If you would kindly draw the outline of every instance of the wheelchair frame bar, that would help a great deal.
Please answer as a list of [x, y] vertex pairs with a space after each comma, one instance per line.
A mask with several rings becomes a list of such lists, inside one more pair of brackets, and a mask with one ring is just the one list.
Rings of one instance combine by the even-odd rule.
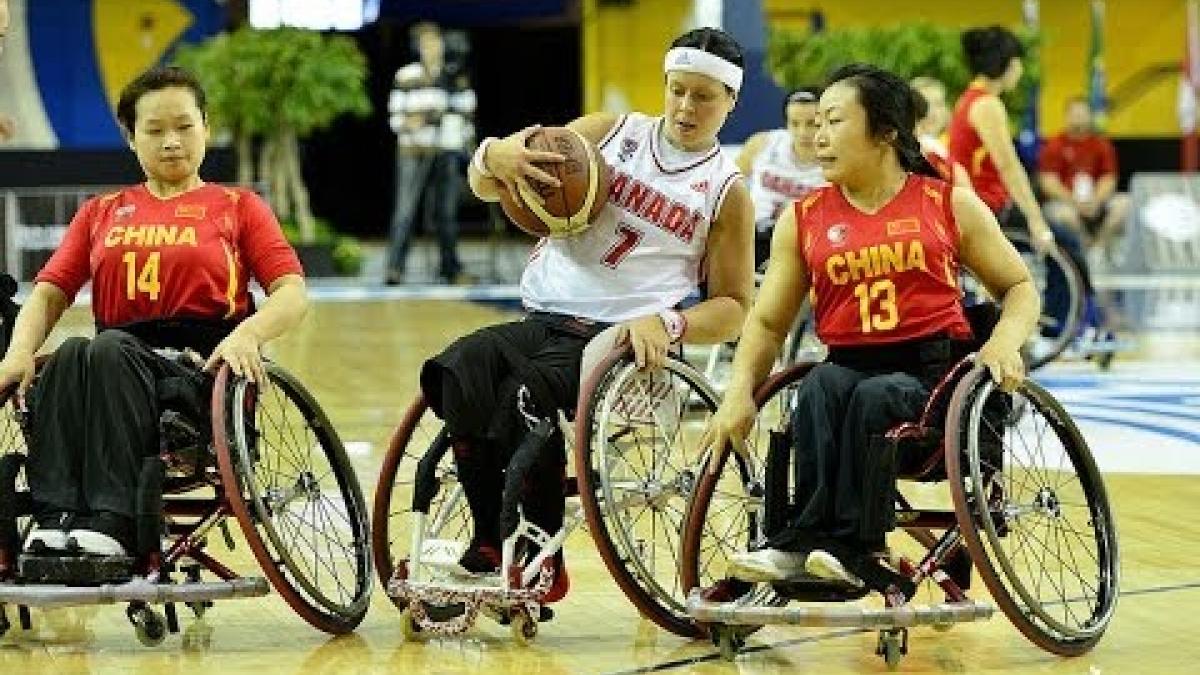
[[512, 588], [514, 580], [519, 582], [518, 588], [527, 588], [540, 573], [543, 564], [562, 549], [566, 539], [583, 521], [582, 506], [578, 500], [568, 500], [563, 525], [555, 535], [548, 537], [541, 529], [527, 521], [523, 521], [514, 534], [502, 545], [502, 570], [514, 569], [512, 562], [517, 538], [522, 535], [530, 539], [540, 546], [541, 550], [530, 562], [523, 567], [519, 581], [506, 574], [508, 588]]
[[722, 603], [703, 600], [700, 589], [693, 589], [686, 604], [689, 614], [701, 622], [755, 626], [781, 624], [820, 627], [843, 627], [869, 629], [895, 628], [968, 622], [990, 619], [996, 610], [993, 604], [980, 601], [926, 605], [902, 605], [897, 607], [875, 608], [858, 605], [832, 607], [807, 605], [774, 607], [766, 606], [743, 606], [736, 603]]
[[11, 604], [42, 608], [139, 602], [158, 604], [181, 602], [189, 603], [237, 598], [260, 597], [269, 593], [269, 587], [266, 580], [260, 577], [250, 577], [218, 582], [191, 582], [176, 584], [156, 583], [144, 578], [138, 578], [126, 583], [84, 587], [60, 585], [20, 585], [9, 583], [0, 583], [0, 605]]

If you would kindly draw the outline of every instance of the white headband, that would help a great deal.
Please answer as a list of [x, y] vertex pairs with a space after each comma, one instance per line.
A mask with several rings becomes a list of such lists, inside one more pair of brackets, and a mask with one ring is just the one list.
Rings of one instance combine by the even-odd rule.
[[743, 76], [742, 68], [718, 56], [696, 48], [688, 47], [677, 47], [669, 50], [666, 54], [664, 62], [664, 72], [679, 71], [703, 74], [721, 82], [737, 92], [741, 87]]

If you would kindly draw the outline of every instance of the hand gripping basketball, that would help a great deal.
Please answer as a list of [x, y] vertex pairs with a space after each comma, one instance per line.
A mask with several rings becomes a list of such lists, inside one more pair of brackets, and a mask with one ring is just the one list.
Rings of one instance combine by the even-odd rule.
[[508, 217], [523, 230], [536, 236], [569, 236], [583, 231], [599, 214], [607, 198], [608, 186], [608, 172], [606, 164], [593, 144], [577, 132], [565, 127], [531, 127], [508, 139], [493, 143], [488, 149], [486, 160], [488, 169], [505, 184], [507, 191], [501, 193], [501, 206]]

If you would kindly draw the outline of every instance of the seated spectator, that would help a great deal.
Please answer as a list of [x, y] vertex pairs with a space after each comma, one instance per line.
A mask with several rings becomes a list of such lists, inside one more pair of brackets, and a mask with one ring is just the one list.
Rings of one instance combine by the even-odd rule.
[[1089, 104], [1081, 97], [1075, 97], [1068, 102], [1066, 113], [1066, 127], [1060, 134], [1048, 140], [1039, 157], [1039, 182], [1045, 198], [1045, 211], [1048, 219], [1071, 228], [1079, 234], [1088, 248], [1107, 255], [1114, 238], [1120, 233], [1129, 209], [1128, 195], [1116, 192], [1117, 176], [1116, 153], [1111, 141], [1095, 129]]

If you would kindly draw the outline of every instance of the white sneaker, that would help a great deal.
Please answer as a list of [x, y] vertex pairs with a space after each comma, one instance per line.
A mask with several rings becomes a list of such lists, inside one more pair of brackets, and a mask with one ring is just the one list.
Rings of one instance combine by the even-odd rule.
[[865, 584], [862, 580], [848, 570], [838, 558], [828, 552], [819, 549], [813, 551], [808, 555], [804, 568], [807, 573], [813, 576], [834, 581], [842, 582], [859, 589]]
[[87, 554], [102, 556], [126, 556], [127, 552], [121, 544], [114, 538], [104, 533], [91, 530], [77, 529], [70, 531], [66, 536], [66, 548], [75, 549]]
[[806, 555], [802, 553], [787, 552], [768, 548], [754, 551], [736, 553], [730, 557], [726, 576], [739, 580], [753, 582], [767, 582], [782, 581], [796, 576], [804, 572]]
[[38, 526], [30, 533], [25, 545], [25, 552], [40, 553], [46, 551], [65, 551], [67, 547], [67, 541], [68, 535], [66, 531], [61, 529], [44, 528]]

